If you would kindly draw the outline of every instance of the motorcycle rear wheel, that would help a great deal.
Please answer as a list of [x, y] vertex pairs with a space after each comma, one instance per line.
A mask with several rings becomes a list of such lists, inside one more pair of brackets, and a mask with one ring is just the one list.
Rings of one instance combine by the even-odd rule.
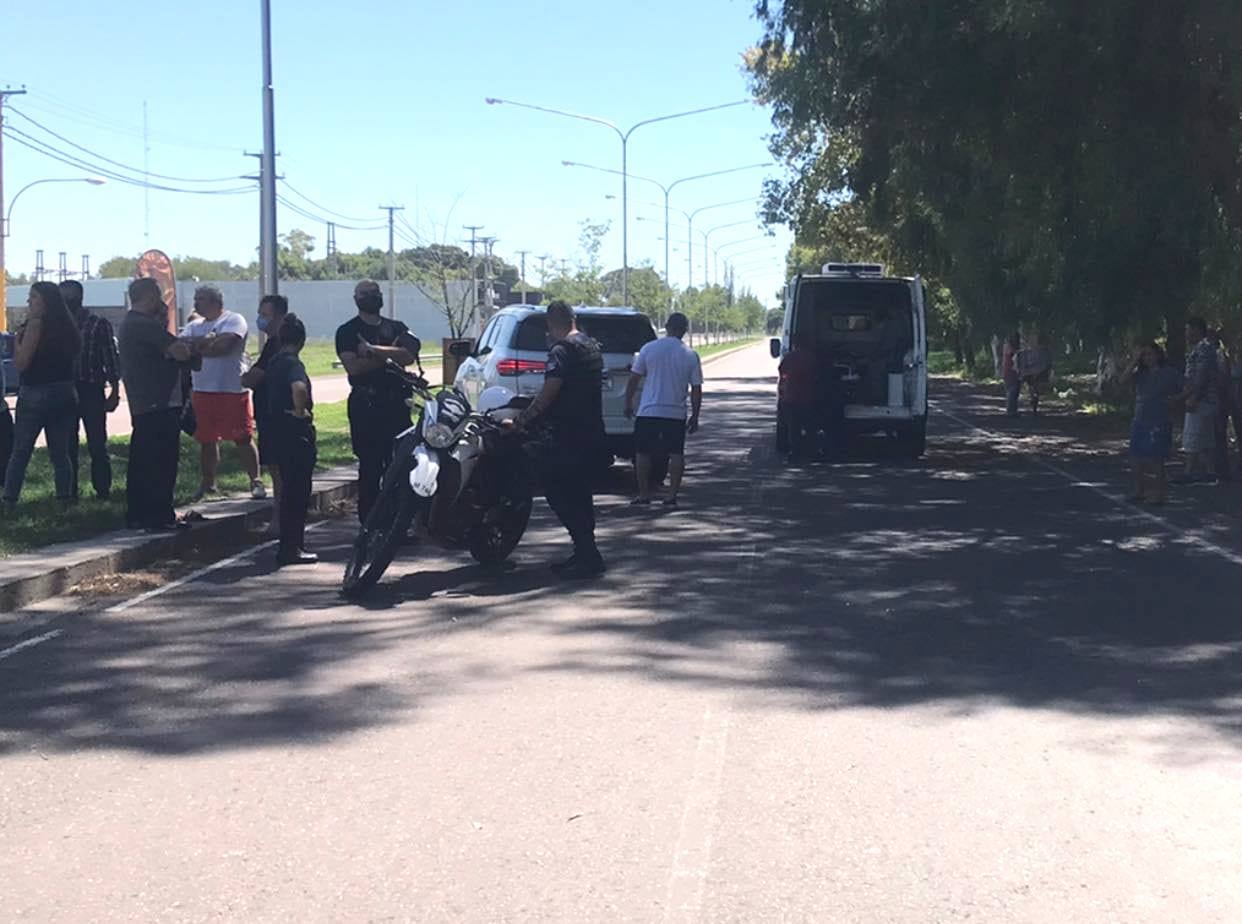
[[405, 537], [413, 517], [415, 500], [413, 494], [399, 482], [394, 482], [380, 495], [356, 538], [346, 565], [342, 583], [342, 594], [348, 598], [360, 597], [378, 582], [391, 563], [398, 547]]
[[528, 499], [503, 512], [497, 523], [491, 524], [484, 523], [477, 526], [471, 531], [468, 541], [470, 553], [477, 562], [485, 566], [494, 566], [506, 560], [516, 548], [525, 533], [532, 511], [533, 501]]

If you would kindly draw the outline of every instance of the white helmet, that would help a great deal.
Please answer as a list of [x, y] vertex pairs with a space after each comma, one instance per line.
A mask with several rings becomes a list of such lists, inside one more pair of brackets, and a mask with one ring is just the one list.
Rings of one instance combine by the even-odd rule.
[[490, 386], [482, 392], [479, 397], [476, 410], [483, 415], [507, 407], [516, 396], [514, 392], [503, 386]]

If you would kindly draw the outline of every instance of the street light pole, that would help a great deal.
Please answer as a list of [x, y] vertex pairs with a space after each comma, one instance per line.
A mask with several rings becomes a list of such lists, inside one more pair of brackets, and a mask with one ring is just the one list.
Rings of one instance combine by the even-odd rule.
[[263, 85], [262, 95], [263, 109], [263, 147], [261, 157], [261, 213], [260, 242], [261, 290], [263, 295], [276, 294], [278, 289], [276, 187], [275, 164], [274, 102], [271, 43], [271, 21], [270, 0], [261, 0], [261, 26]]
[[[772, 162], [748, 165], [679, 178], [666, 185], [660, 181], [647, 177], [631, 175], [631, 178], [650, 183], [658, 187], [663, 193], [665, 244], [665, 283], [671, 287], [669, 252], [669, 233], [670, 197], [673, 190], [678, 186], [688, 182], [771, 166]], [[607, 168], [563, 159], [562, 166], [583, 168], [617, 175], [623, 172]]]
[[6, 269], [5, 256], [5, 239], [11, 234], [11, 216], [18, 199], [28, 190], [35, 186], [52, 183], [75, 183], [82, 182], [96, 186], [105, 184], [106, 180], [102, 177], [93, 176], [91, 177], [57, 178], [46, 178], [33, 181], [20, 188], [9, 203], [7, 212], [2, 211], [4, 203], [0, 202], [0, 333], [7, 329], [7, 280], [4, 274]]
[[622, 155], [622, 238], [623, 254], [622, 279], [622, 303], [628, 305], [628, 142], [631, 136], [638, 128], [657, 123], [748, 104], [751, 100], [742, 100], [646, 119], [633, 124], [627, 129], [623, 129], [610, 120], [499, 98], [488, 97], [485, 101], [488, 105], [509, 105], [601, 125], [613, 130], [621, 141]]

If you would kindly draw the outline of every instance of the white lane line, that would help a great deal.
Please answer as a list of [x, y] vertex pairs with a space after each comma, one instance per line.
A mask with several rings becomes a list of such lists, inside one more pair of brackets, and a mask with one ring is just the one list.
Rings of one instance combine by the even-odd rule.
[[697, 922], [702, 911], [711, 861], [713, 834], [721, 790], [730, 722], [728, 708], [717, 711], [709, 704], [704, 711], [688, 794], [685, 802], [667, 888], [664, 918], [665, 922]]
[[[1179, 537], [1187, 543], [1214, 554], [1236, 565], [1242, 566], [1242, 555], [1217, 544], [1196, 533], [1182, 529], [1170, 521], [1150, 511], [1136, 508], [1119, 495], [1104, 489], [1095, 484], [1083, 481], [1072, 473], [1034, 453], [1026, 453], [1027, 457], [1037, 465], [1065, 479], [1074, 487], [1084, 488], [1122, 508], [1134, 518], [1144, 519]], [[938, 413], [990, 439], [1002, 439], [1003, 435], [987, 430], [949, 412], [937, 408]]]
[[[278, 540], [274, 539], [259, 544], [232, 556], [203, 567], [161, 586], [106, 608], [103, 612], [107, 614], [122, 612], [140, 604], [191, 583], [215, 571], [227, 568], [278, 544]], [[324, 520], [306, 527], [308, 533], [332, 521]]]
[[20, 642], [0, 651], [0, 662], [24, 650], [35, 646], [55, 638], [63, 634], [63, 630], [59, 629], [55, 629], [38, 636], [27, 639]]

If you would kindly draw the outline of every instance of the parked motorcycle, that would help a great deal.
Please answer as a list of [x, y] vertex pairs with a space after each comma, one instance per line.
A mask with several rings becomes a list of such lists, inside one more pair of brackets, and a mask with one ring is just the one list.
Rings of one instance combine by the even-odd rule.
[[533, 480], [520, 435], [503, 425], [530, 402], [497, 385], [480, 394], [478, 409], [472, 409], [465, 395], [452, 387], [433, 391], [425, 379], [389, 361], [387, 371], [403, 381], [411, 407], [423, 401], [417, 424], [397, 436], [393, 459], [385, 473], [380, 495], [355, 540], [345, 571], [341, 590], [348, 597], [358, 597], [379, 581], [400, 547], [412, 536], [418, 542], [431, 540], [447, 548], [468, 550], [475, 560], [484, 565], [496, 565], [508, 558], [523, 537], [532, 511]]

